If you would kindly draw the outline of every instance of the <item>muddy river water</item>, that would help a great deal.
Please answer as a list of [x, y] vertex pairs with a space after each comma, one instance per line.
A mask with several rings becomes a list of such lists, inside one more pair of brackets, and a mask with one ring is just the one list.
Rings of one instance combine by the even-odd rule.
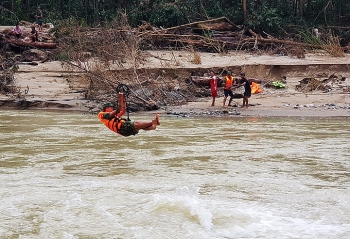
[[[163, 116], [159, 128], [155, 131], [141, 132], [135, 137], [121, 137], [108, 130], [97, 119], [96, 115], [87, 115], [67, 113], [52, 113], [33, 111], [0, 111], [0, 238], [148, 238], [179, 238], [198, 239], [233, 238], [319, 238], [350, 238], [350, 122], [348, 118], [256, 117], [226, 117], [180, 118]], [[149, 120], [151, 115], [134, 115], [132, 119]]]

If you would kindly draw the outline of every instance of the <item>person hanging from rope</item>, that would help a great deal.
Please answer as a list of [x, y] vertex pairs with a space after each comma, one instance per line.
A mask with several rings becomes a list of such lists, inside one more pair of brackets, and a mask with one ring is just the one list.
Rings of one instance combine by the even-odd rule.
[[128, 89], [126, 85], [119, 85], [123, 87], [124, 92], [121, 92], [120, 87], [117, 88], [118, 94], [118, 103], [116, 111], [114, 108], [114, 104], [107, 102], [103, 105], [103, 109], [98, 115], [99, 120], [107, 127], [111, 130], [123, 136], [135, 135], [141, 130], [155, 130], [158, 124], [160, 126], [159, 115], [157, 112], [155, 116], [150, 122], [145, 122], [133, 121], [129, 119], [129, 113], [127, 119], [121, 117], [127, 112], [126, 96], [128, 93]]

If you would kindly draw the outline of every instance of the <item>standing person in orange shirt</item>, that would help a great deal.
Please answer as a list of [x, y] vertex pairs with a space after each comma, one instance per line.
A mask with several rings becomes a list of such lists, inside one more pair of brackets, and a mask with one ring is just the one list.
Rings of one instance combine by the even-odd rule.
[[225, 80], [224, 93], [223, 107], [225, 107], [225, 104], [228, 96], [230, 96], [230, 97], [229, 101], [228, 106], [231, 106], [231, 104], [233, 97], [232, 87], [234, 82], [234, 79], [232, 75], [231, 76], [231, 71], [227, 71], [227, 74], [225, 78], [223, 79]]
[[210, 72], [210, 83], [212, 98], [212, 102], [211, 106], [215, 106], [215, 100], [218, 95], [218, 79], [215, 75], [215, 74], [212, 69]]

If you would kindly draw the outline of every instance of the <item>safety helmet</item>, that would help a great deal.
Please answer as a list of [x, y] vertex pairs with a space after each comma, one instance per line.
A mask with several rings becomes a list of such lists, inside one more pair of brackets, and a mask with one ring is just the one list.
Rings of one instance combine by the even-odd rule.
[[111, 102], [107, 102], [103, 104], [103, 108], [109, 107], [113, 107], [114, 106]]

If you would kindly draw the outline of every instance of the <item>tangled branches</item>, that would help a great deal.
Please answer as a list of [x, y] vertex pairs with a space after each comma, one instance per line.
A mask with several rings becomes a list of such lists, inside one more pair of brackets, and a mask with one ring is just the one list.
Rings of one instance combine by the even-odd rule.
[[58, 26], [55, 33], [59, 44], [56, 55], [58, 59], [62, 61], [67, 70], [71, 72], [69, 79], [69, 84], [73, 87], [76, 85], [83, 86], [86, 99], [97, 101], [113, 101], [116, 97], [116, 87], [122, 83], [128, 85], [131, 90], [129, 108], [135, 111], [142, 110], [152, 110], [164, 105], [178, 105], [192, 99], [193, 91], [189, 85], [181, 83], [178, 76], [168, 76], [164, 72], [154, 69], [148, 71], [139, 67], [143, 62], [145, 57], [140, 46], [145, 36], [141, 34], [144, 29], [132, 29], [123, 21], [119, 21], [122, 25], [107, 28], [89, 29], [81, 27], [78, 23], [69, 24]]

